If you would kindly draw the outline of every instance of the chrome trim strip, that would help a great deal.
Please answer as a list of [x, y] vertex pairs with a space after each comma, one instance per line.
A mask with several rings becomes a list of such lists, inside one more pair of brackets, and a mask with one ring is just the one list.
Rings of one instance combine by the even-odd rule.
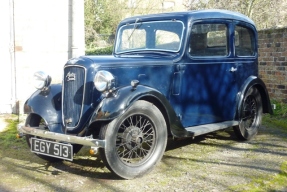
[[[71, 129], [76, 128], [81, 121], [83, 111], [85, 95], [86, 93], [86, 79], [87, 69], [85, 67], [77, 65], [67, 65], [69, 66], [65, 66], [63, 70], [63, 77], [62, 94], [62, 98], [60, 99], [62, 99], [61, 103], [62, 101], [61, 107], [62, 105], [62, 122], [64, 126], [65, 124], [66, 128], [67, 129]], [[64, 100], [63, 96], [64, 98], [65, 76], [65, 68], [69, 68], [67, 67], [76, 67], [83, 68], [84, 70], [84, 74], [85, 72], [84, 77], [85, 77], [84, 79], [83, 90], [83, 94], [81, 110], [79, 120], [77, 124], [75, 125], [77, 126], [71, 127], [66, 126], [65, 120], [64, 117], [64, 111], [63, 109]]]
[[105, 148], [105, 140], [94, 139], [86, 137], [82, 137], [57, 133], [44, 130], [39, 127], [27, 127], [23, 125], [19, 124], [17, 127], [17, 129], [20, 134], [25, 134], [37, 136], [48, 139], [51, 139], [63, 142], [65, 142], [77, 144], [88, 146], [98, 147]]

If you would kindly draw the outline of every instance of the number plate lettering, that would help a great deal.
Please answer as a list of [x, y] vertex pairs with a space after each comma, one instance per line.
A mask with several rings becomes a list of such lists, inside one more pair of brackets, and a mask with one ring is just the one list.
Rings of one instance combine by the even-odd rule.
[[50, 141], [45, 140], [36, 138], [31, 138], [31, 151], [35, 153], [49, 156], [63, 159], [72, 161], [73, 159], [73, 149], [71, 144], [66, 144]]

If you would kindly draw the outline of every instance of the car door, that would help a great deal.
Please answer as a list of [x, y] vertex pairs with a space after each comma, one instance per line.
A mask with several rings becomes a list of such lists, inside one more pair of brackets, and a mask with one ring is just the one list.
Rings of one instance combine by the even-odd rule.
[[[175, 73], [176, 80], [173, 85], [175, 91], [171, 94], [175, 104], [175, 110], [181, 120], [184, 127], [227, 121], [233, 119], [235, 110], [236, 100], [236, 96], [238, 89], [234, 71], [236, 68], [232, 52], [232, 46], [233, 42], [230, 38], [232, 34], [232, 21], [214, 20], [208, 20], [192, 23], [190, 30], [190, 35], [188, 39], [188, 48], [185, 60], [180, 64], [178, 64], [177, 70]], [[179, 85], [177, 88], [175, 84]]]
[[234, 74], [235, 74], [237, 85], [237, 87], [241, 87], [249, 76], [258, 76], [258, 62], [257, 43], [256, 45], [257, 39], [257, 35], [255, 27], [251, 25], [244, 22], [236, 21], [234, 21], [234, 52], [235, 70]]

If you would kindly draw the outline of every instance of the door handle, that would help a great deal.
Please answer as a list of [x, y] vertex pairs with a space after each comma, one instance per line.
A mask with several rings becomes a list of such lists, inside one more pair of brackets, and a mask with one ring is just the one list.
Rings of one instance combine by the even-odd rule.
[[236, 72], [237, 70], [237, 68], [231, 67], [230, 72]]

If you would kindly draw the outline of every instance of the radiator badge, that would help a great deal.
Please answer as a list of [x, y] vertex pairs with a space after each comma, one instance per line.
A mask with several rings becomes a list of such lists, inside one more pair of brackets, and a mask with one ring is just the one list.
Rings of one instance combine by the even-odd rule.
[[75, 81], [76, 79], [76, 74], [74, 73], [68, 72], [68, 74], [66, 76], [67, 81]]
[[73, 119], [71, 118], [67, 118], [69, 119], [65, 119], [65, 123], [68, 125], [72, 123], [73, 121]]

